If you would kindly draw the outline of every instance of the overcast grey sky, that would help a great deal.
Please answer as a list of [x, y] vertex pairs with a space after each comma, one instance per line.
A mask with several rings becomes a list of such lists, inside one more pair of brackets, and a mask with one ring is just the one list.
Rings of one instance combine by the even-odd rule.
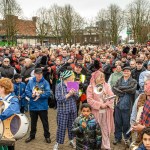
[[36, 10], [41, 7], [45, 7], [49, 8], [50, 6], [54, 4], [58, 4], [58, 5], [62, 6], [66, 4], [70, 4], [74, 7], [76, 11], [80, 13], [82, 17], [91, 18], [91, 17], [95, 17], [98, 11], [102, 8], [106, 8], [112, 3], [118, 4], [122, 9], [126, 8], [127, 4], [128, 4], [132, 1], [130, 0], [17, 0], [23, 10], [25, 16], [28, 17], [32, 17], [30, 16], [35, 15]]
[[97, 15], [98, 11], [102, 8], [107, 8], [111, 3], [119, 5], [122, 9], [125, 9], [128, 4], [133, 1], [131, 0], [17, 0], [23, 10], [24, 16], [30, 18], [35, 15], [38, 8], [43, 7], [49, 8], [51, 5], [56, 4], [60, 6], [62, 6], [66, 4], [68, 4], [72, 5], [77, 12], [83, 17], [87, 18], [88, 19], [93, 18]]

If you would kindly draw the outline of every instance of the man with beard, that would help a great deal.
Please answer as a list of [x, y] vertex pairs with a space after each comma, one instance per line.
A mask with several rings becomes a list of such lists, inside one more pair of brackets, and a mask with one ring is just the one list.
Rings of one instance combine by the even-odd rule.
[[1, 77], [3, 77], [11, 79], [13, 78], [14, 74], [16, 74], [16, 70], [10, 65], [10, 59], [8, 58], [4, 58], [3, 62], [1, 68], [0, 66]]

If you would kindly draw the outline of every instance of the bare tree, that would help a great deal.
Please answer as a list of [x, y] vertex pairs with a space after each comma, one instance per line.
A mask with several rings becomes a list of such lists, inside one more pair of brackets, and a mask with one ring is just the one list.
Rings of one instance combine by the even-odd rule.
[[92, 35], [96, 33], [96, 29], [95, 22], [96, 24], [95, 18], [90, 18], [92, 19], [87, 19], [85, 23], [84, 36], [85, 34], [86, 41], [83, 42], [86, 44], [92, 44]]
[[107, 13], [107, 17], [108, 23], [110, 27], [110, 31], [111, 39], [115, 45], [116, 43], [117, 45], [119, 35], [122, 30], [124, 27], [124, 10], [123, 12], [119, 6], [115, 4], [111, 4], [108, 8]]
[[96, 19], [97, 23], [96, 21], [97, 30], [99, 37], [99, 44], [103, 45], [108, 43], [109, 41], [110, 43], [110, 27], [109, 22], [107, 18], [107, 10], [103, 9], [101, 9], [98, 13]]
[[57, 6], [59, 5], [54, 4], [49, 10], [50, 18], [49, 18], [51, 23], [52, 29], [52, 34], [56, 39], [56, 44], [59, 44], [60, 43], [61, 33], [61, 19], [60, 21], [61, 15], [61, 7]]
[[19, 4], [18, 4], [16, 0], [0, 0], [0, 13], [3, 19], [3, 25], [7, 39], [9, 45], [11, 41], [13, 43], [14, 43], [18, 29], [17, 28], [17, 19], [19, 19], [15, 16], [21, 16], [22, 12], [22, 10]]
[[73, 19], [73, 27], [72, 32], [73, 38], [72, 36], [73, 42], [75, 45], [77, 41], [78, 42], [81, 42], [82, 44], [83, 36], [83, 30], [85, 26], [85, 23], [84, 18], [81, 17], [80, 14], [79, 14], [76, 12], [74, 12]]
[[129, 4], [127, 8], [127, 13], [126, 17], [127, 17], [126, 21], [128, 26], [130, 27], [132, 31], [133, 37], [136, 42], [143, 43], [145, 42], [147, 38], [147, 34], [149, 30], [150, 24], [150, 2], [146, 0], [135, 0], [135, 1]]
[[70, 5], [65, 5], [65, 6], [61, 8], [61, 20], [62, 34], [65, 45], [67, 43], [71, 44], [72, 34], [73, 20], [73, 14], [74, 10], [72, 6]]
[[36, 24], [37, 34], [39, 38], [41, 45], [43, 45], [43, 42], [46, 37], [46, 36], [50, 35], [51, 30], [51, 26], [49, 18], [49, 14], [47, 9], [42, 7], [43, 8], [39, 8], [37, 11], [37, 15], [36, 13], [37, 17], [37, 21]]

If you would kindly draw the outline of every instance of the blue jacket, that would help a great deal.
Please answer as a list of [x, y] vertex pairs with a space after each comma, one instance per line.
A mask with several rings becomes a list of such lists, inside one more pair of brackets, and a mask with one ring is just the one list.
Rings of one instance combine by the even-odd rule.
[[25, 92], [26, 84], [23, 82], [19, 83], [14, 83], [14, 92], [17, 97], [20, 96], [19, 102], [20, 106], [25, 106]]
[[17, 96], [16, 98], [15, 96], [14, 93], [12, 93], [5, 98], [7, 99], [2, 99], [0, 100], [7, 101], [10, 96], [13, 96], [15, 97], [13, 97], [10, 99], [10, 104], [8, 108], [3, 112], [2, 113], [1, 115], [0, 113], [0, 118], [2, 121], [10, 117], [15, 114], [19, 114], [20, 113], [20, 109], [19, 104]]
[[136, 149], [137, 150], [146, 150], [145, 146], [143, 144]]
[[[36, 77], [35, 77], [30, 80], [29, 81], [26, 87], [25, 92], [26, 96], [30, 99], [29, 104], [29, 110], [32, 111], [48, 110], [48, 99], [50, 95], [50, 86], [48, 82], [44, 79], [44, 78], [43, 76], [41, 80], [39, 81], [41, 82], [37, 82], [36, 80]], [[34, 102], [35, 98], [32, 98], [32, 92], [35, 86], [38, 86], [41, 90], [42, 88], [43, 94], [40, 95], [40, 98], [39, 98], [35, 101]]]

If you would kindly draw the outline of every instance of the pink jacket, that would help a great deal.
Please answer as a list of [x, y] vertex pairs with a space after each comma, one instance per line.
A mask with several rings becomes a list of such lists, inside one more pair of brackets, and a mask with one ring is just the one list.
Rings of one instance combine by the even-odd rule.
[[[100, 106], [104, 103], [103, 101], [100, 97], [98, 93], [97, 95], [94, 91], [95, 84], [92, 81], [91, 84], [88, 86], [87, 91], [87, 100], [88, 104], [92, 107], [92, 112], [94, 115], [97, 121], [100, 122], [98, 121]], [[108, 131], [109, 135], [114, 131], [114, 125], [113, 110], [114, 112], [113, 108], [106, 108], [107, 123], [108, 127]], [[105, 92], [105, 94], [106, 94], [110, 96], [114, 95], [109, 85], [107, 84], [109, 83], [105, 83], [103, 84], [103, 88]], [[114, 100], [112, 100], [114, 99], [110, 100], [112, 106], [113, 106]]]

